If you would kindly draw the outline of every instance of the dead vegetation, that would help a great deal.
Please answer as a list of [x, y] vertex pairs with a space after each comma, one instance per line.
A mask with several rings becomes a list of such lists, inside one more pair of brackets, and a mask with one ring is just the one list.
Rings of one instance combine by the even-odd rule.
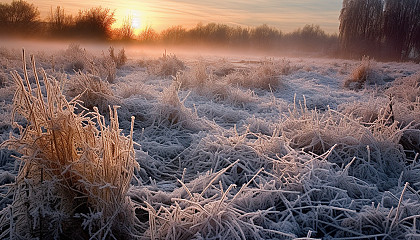
[[[306, 107], [306, 101], [292, 105], [282, 97], [294, 86], [316, 76], [323, 79], [316, 79], [303, 90], [313, 91], [320, 85], [336, 80], [325, 74], [339, 74], [339, 65], [334, 69], [314, 63], [309, 74], [303, 70], [296, 73], [303, 80], [296, 81], [295, 76], [281, 77], [299, 69], [285, 62], [240, 62], [236, 66], [201, 61], [175, 73], [174, 79], [150, 77], [144, 70], [113, 84], [87, 73], [74, 74], [74, 88], [65, 84], [66, 91], [77, 99], [66, 100], [59, 90], [59, 83], [48, 77], [44, 85], [37, 80], [30, 85], [14, 74], [18, 89], [15, 100], [14, 123], [18, 129], [4, 145], [21, 153], [22, 167], [15, 183], [10, 184], [10, 206], [6, 195], [0, 202], [0, 237], [74, 238], [111, 239], [319, 239], [323, 238], [340, 239], [405, 239], [420, 236], [420, 227], [416, 222], [420, 213], [418, 180], [420, 175], [418, 142], [420, 138], [418, 127], [418, 74], [401, 78], [374, 92], [370, 98], [363, 92], [348, 91], [335, 84], [336, 92], [319, 101], [336, 102], [338, 106], [311, 110]], [[123, 104], [118, 118], [115, 108], [109, 112], [114, 90]], [[0, 184], [13, 182], [13, 174], [0, 171]], [[236, 74], [239, 82], [228, 82], [228, 76]], [[333, 98], [336, 94], [349, 94], [343, 98], [349, 102]], [[140, 143], [143, 150], [133, 148], [134, 140]], [[89, 112], [81, 105], [83, 100], [93, 110]], [[110, 117], [109, 124], [101, 114], [107, 111]], [[275, 75], [276, 81], [261, 79]], [[135, 115], [137, 120], [130, 123], [130, 115]], [[143, 167], [136, 171], [136, 161]], [[16, 121], [19, 116], [28, 121]], [[252, 70], [259, 73], [252, 78]]]
[[112, 91], [108, 82], [102, 80], [98, 77], [92, 75], [79, 72], [74, 75], [71, 79], [67, 80], [66, 85], [66, 95], [79, 101], [81, 101], [83, 106], [93, 112], [94, 107], [97, 107], [101, 114], [106, 114], [108, 111], [108, 106], [113, 105], [118, 105], [118, 99], [114, 95]]
[[27, 122], [25, 126], [14, 121], [14, 127], [19, 128], [20, 136], [12, 137], [1, 145], [22, 154], [19, 158], [21, 165], [15, 182], [9, 186], [13, 199], [13, 203], [0, 211], [0, 220], [1, 238], [58, 238], [62, 237], [81, 238], [88, 237], [98, 239], [129, 237], [134, 232], [135, 218], [132, 202], [126, 195], [133, 175], [134, 169], [138, 168], [133, 149], [133, 121], [129, 137], [122, 135], [118, 121], [117, 108], [109, 109], [110, 121], [109, 125], [105, 124], [104, 118], [98, 111], [74, 113], [79, 103], [75, 100], [68, 102], [62, 94], [58, 82], [47, 77], [43, 70], [45, 94], [35, 70], [35, 62], [32, 60], [36, 83], [36, 89], [30, 86], [26, 69], [24, 79], [15, 71], [13, 76], [17, 89], [14, 100], [13, 119], [17, 116], [23, 116]]
[[174, 54], [168, 54], [167, 56], [166, 51], [162, 56], [156, 60], [147, 61], [143, 64], [145, 64], [147, 68], [147, 70], [151, 75], [167, 77], [170, 76], [175, 76], [177, 72], [178, 72], [185, 69], [185, 65], [183, 61], [182, 61]]
[[369, 58], [370, 57], [363, 57], [361, 62], [357, 67], [353, 69], [349, 78], [345, 81], [344, 86], [344, 87], [349, 88], [359, 89], [363, 87], [363, 85], [368, 79], [371, 73], [372, 69], [371, 68], [371, 62]]

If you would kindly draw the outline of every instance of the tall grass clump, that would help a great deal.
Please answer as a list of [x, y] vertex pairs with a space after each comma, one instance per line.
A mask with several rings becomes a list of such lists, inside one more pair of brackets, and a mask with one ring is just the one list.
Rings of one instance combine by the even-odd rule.
[[219, 76], [210, 68], [212, 67], [200, 60], [197, 64], [193, 65], [190, 69], [177, 73], [175, 77], [174, 76], [174, 81], [179, 84], [181, 88], [194, 90], [193, 91], [200, 95], [216, 101], [227, 101], [233, 105], [237, 105], [242, 106], [248, 103], [257, 102], [258, 100], [253, 91], [248, 89], [244, 91], [240, 88], [229, 85], [225, 78]]
[[207, 64], [200, 60], [198, 63], [194, 65], [189, 69], [185, 71], [178, 73], [174, 79], [180, 86], [181, 88], [188, 89], [192, 89], [200, 95], [208, 97], [217, 100], [221, 100], [226, 99], [229, 95], [229, 91], [228, 86], [221, 81], [218, 81], [217, 76], [212, 74], [209, 70]]
[[104, 54], [101, 60], [101, 64], [96, 64], [99, 66], [96, 66], [94, 73], [99, 76], [104, 75], [101, 73], [105, 73], [105, 75], [104, 76], [109, 83], [113, 83], [116, 79], [117, 68], [118, 69], [119, 69], [124, 65], [126, 64], [127, 60], [127, 56], [126, 56], [124, 48], [122, 48], [116, 56], [115, 51], [113, 47], [111, 46], [108, 50], [108, 55]]
[[384, 92], [394, 100], [394, 109], [395, 119], [402, 123], [403, 125], [407, 125], [411, 123], [415, 128], [420, 129], [420, 72], [406, 77], [400, 78], [394, 81], [391, 87]]
[[[378, 117], [372, 123], [364, 124], [350, 114], [346, 115], [330, 109], [326, 112], [322, 113], [315, 110], [310, 111], [303, 106], [300, 110], [295, 107], [290, 113], [289, 117], [280, 123], [281, 134], [294, 149], [302, 150], [320, 155], [326, 152], [335, 145], [334, 151], [330, 156], [328, 160], [334, 163], [344, 165], [348, 164], [355, 156], [357, 160], [350, 169], [350, 173], [354, 176], [367, 182], [376, 184], [381, 189], [388, 189], [394, 185], [406, 163], [406, 156], [403, 148], [400, 144], [400, 140], [405, 130], [400, 128], [397, 122], [390, 121], [389, 112], [385, 109], [378, 111]], [[386, 182], [381, 179], [393, 179], [395, 182]]]
[[290, 62], [284, 59], [280, 61], [266, 60], [246, 71], [237, 71], [227, 75], [226, 79], [229, 84], [238, 85], [249, 88], [257, 88], [266, 90], [278, 88], [281, 83], [280, 76], [289, 74], [293, 71], [293, 67], [290, 66]]
[[84, 107], [92, 111], [96, 107], [98, 108], [100, 113], [103, 114], [108, 112], [108, 106], [113, 105], [118, 103], [118, 99], [114, 95], [112, 91], [108, 82], [101, 80], [101, 78], [93, 75], [79, 72], [74, 75], [71, 79], [67, 81], [65, 94], [70, 97], [78, 100], [83, 102], [83, 107]]
[[185, 69], [185, 65], [183, 61], [178, 58], [175, 54], [171, 54], [167, 55], [165, 51], [162, 57], [161, 57], [156, 60], [151, 61], [146, 63], [148, 73], [152, 75], [159, 76], [167, 77], [168, 76], [175, 76], [177, 72]]
[[79, 44], [73, 43], [71, 43], [65, 51], [64, 53], [67, 58], [67, 65], [65, 66], [65, 70], [69, 72], [75, 71], [76, 72], [82, 71], [88, 68], [90, 63], [86, 50], [81, 48]]
[[155, 114], [153, 121], [157, 124], [176, 128], [179, 127], [185, 128], [193, 130], [201, 130], [206, 128], [206, 127], [196, 114], [186, 107], [185, 107], [184, 103], [186, 99], [180, 100], [179, 95], [179, 85], [174, 81], [169, 87], [164, 89], [160, 96], [158, 104], [155, 107], [152, 112]]
[[344, 87], [346, 88], [353, 89], [358, 90], [356, 89], [361, 89], [368, 84], [373, 84], [380, 83], [381, 79], [381, 77], [377, 71], [375, 66], [375, 62], [367, 56], [363, 56], [363, 57], [359, 65], [354, 68], [350, 74], [349, 78], [344, 82]]
[[[129, 136], [122, 135], [118, 119], [117, 108], [109, 109], [110, 120], [108, 126], [96, 107], [94, 112], [83, 112], [76, 114], [77, 100], [67, 101], [63, 95], [57, 81], [49, 78], [43, 73], [45, 91], [41, 86], [35, 67], [35, 63], [32, 57], [36, 88], [30, 86], [25, 65], [24, 67], [24, 80], [16, 71], [12, 74], [17, 87], [12, 115], [13, 124], [19, 131], [19, 136], [13, 136], [1, 145], [19, 153], [20, 168], [15, 182], [10, 185], [10, 193], [13, 197], [13, 203], [0, 211], [0, 238], [19, 239], [46, 238], [50, 239], [63, 238], [85, 238], [96, 239], [119, 238], [130, 238], [134, 232], [135, 218], [133, 205], [127, 194], [134, 171], [139, 166], [135, 160], [133, 145], [133, 117]], [[13, 120], [20, 115], [26, 120], [26, 124], [19, 124]]]

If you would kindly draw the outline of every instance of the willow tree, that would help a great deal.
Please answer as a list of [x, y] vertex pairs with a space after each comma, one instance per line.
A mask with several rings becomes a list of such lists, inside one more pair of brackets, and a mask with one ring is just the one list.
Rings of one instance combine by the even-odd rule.
[[409, 58], [412, 54], [420, 51], [420, 0], [344, 0], [340, 18], [340, 42], [341, 48], [346, 55], [353, 56], [368, 55], [390, 59], [403, 60]]
[[409, 58], [411, 53], [420, 50], [420, 0], [386, 0], [384, 3], [382, 37], [389, 56], [395, 59], [405, 59]]
[[382, 0], [344, 0], [340, 16], [340, 25], [339, 29], [340, 33], [339, 35], [341, 47], [345, 54], [351, 56], [358, 55], [362, 53], [373, 53], [378, 51], [378, 45], [381, 41], [382, 9]]

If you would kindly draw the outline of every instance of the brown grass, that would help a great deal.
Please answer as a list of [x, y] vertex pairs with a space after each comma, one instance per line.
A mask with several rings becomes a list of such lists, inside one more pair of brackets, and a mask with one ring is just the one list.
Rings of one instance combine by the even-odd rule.
[[135, 160], [132, 135], [134, 118], [133, 117], [130, 135], [126, 137], [121, 134], [118, 122], [117, 108], [110, 109], [110, 122], [107, 127], [104, 118], [97, 110], [83, 115], [74, 113], [77, 101], [67, 101], [63, 95], [57, 82], [53, 79], [48, 79], [44, 70], [43, 75], [46, 93], [41, 92], [41, 85], [35, 70], [35, 62], [32, 60], [37, 88], [32, 89], [29, 83], [25, 66], [25, 79], [21, 78], [17, 71], [12, 74], [17, 87], [14, 100], [12, 119], [19, 115], [27, 120], [26, 126], [14, 121], [14, 126], [20, 130], [20, 137], [10, 137], [3, 145], [21, 154], [21, 165], [16, 181], [11, 188], [13, 195], [13, 203], [0, 219], [0, 229], [4, 230], [2, 237], [15, 238], [19, 236], [24, 238], [43, 237], [57, 238], [69, 231], [72, 237], [85, 236], [103, 239], [112, 236], [124, 236], [132, 232], [135, 218], [131, 200], [126, 196], [134, 170], [138, 165]]
[[357, 89], [361, 89], [371, 76], [373, 72], [372, 65], [372, 61], [369, 57], [365, 56], [364, 56], [361, 61], [359, 65], [355, 68], [353, 70], [350, 75], [350, 79], [349, 77], [344, 83], [344, 87], [347, 88]]

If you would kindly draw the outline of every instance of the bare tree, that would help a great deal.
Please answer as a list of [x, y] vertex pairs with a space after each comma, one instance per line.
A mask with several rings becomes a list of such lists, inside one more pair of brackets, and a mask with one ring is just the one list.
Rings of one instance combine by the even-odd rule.
[[134, 28], [132, 25], [132, 16], [129, 16], [123, 19], [123, 23], [121, 27], [115, 30], [116, 34], [115, 38], [119, 40], [128, 41], [133, 39], [134, 37]]
[[71, 28], [74, 27], [74, 20], [72, 15], [66, 15], [63, 7], [57, 6], [55, 10], [52, 9], [48, 18], [48, 22], [50, 23], [50, 30], [52, 34], [57, 35], [67, 35], [71, 34]]

